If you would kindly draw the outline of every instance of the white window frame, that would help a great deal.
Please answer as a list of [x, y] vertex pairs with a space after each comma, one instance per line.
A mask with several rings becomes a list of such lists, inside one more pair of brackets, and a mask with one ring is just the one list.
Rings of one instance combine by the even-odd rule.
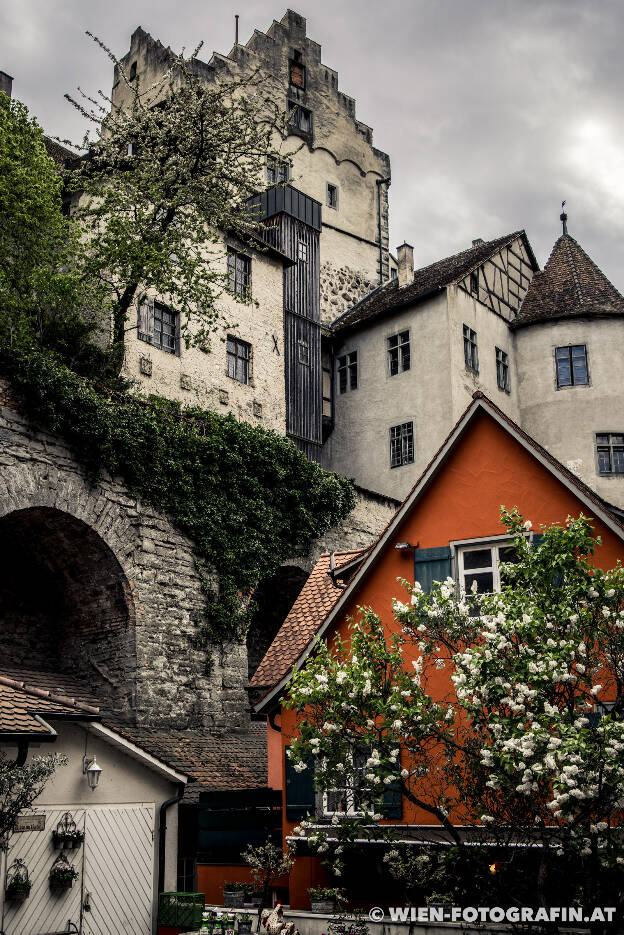
[[[343, 787], [337, 787], [322, 793], [321, 800], [322, 813], [323, 817], [331, 817], [335, 815], [343, 815], [351, 817], [360, 817], [365, 813], [355, 808], [353, 800], [354, 790], [347, 785]], [[346, 811], [328, 809], [328, 794], [333, 793], [341, 793], [344, 792], [347, 803], [347, 807]], [[349, 758], [349, 764], [353, 768], [349, 769], [345, 763], [345, 781], [354, 776], [353, 757], [355, 751], [352, 751]], [[367, 767], [365, 765], [360, 768], [363, 773]], [[371, 754], [366, 754], [368, 758]]]
[[[486, 548], [496, 548], [496, 562], [495, 566], [490, 565], [486, 567], [470, 569], [469, 572], [480, 573], [492, 571], [494, 592], [480, 592], [484, 593], [495, 593], [501, 591], [500, 576], [500, 567], [499, 553], [501, 548], [506, 548], [513, 544], [514, 539], [507, 534], [501, 535], [461, 540], [450, 541], [451, 555], [451, 563], [452, 574], [459, 587], [464, 587], [464, 564], [463, 557], [466, 552]], [[526, 532], [525, 537], [532, 543], [533, 532]], [[470, 589], [468, 587], [465, 592], [469, 593]]]

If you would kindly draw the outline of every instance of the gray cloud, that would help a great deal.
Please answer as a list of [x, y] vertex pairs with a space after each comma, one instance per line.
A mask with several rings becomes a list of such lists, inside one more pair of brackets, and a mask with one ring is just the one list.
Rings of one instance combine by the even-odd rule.
[[[392, 156], [391, 243], [413, 242], [417, 263], [424, 264], [467, 246], [475, 236], [492, 237], [524, 227], [543, 265], [559, 232], [560, 201], [566, 197], [570, 230], [619, 289], [624, 290], [620, 244], [624, 234], [624, 120], [621, 103], [624, 63], [620, 48], [624, 11], [620, 0], [433, 0], [337, 0], [297, 0], [297, 9], [308, 18], [308, 34], [322, 44], [324, 61], [339, 71], [341, 88], [356, 98], [358, 117], [375, 128], [375, 144]], [[62, 95], [80, 85], [90, 92], [110, 89], [111, 69], [107, 58], [83, 35], [86, 28], [97, 34], [118, 54], [126, 52], [131, 32], [139, 24], [171, 47], [191, 49], [203, 38], [205, 58], [213, 48], [227, 52], [233, 43], [235, 11], [241, 13], [241, 40], [245, 42], [255, 27], [265, 30], [286, 8], [255, 0], [236, 8], [204, 0], [136, 0], [132, 4], [121, 0], [23, 0], [18, 4], [4, 3], [0, 12], [0, 68], [15, 76], [14, 90], [50, 134], [79, 139], [85, 127]]]

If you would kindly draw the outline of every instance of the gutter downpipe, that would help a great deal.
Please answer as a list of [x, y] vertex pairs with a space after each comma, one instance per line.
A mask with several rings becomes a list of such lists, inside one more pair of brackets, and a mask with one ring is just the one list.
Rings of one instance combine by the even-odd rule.
[[167, 826], [166, 819], [167, 810], [173, 805], [179, 803], [184, 794], [185, 788], [185, 783], [179, 783], [176, 795], [166, 800], [161, 804], [159, 813], [158, 874], [158, 894], [164, 891], [164, 886], [166, 855], [165, 851]]
[[391, 184], [391, 177], [386, 178], [376, 179], [377, 191], [378, 223], [379, 255], [379, 284], [383, 284], [383, 255], [382, 232], [381, 201], [381, 186], [384, 184]]

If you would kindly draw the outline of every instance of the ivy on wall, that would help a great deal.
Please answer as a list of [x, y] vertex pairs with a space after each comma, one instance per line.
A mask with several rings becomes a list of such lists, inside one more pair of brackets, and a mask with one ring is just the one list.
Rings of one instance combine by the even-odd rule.
[[23, 401], [25, 414], [40, 427], [63, 437], [85, 469], [87, 477], [95, 484], [104, 472], [121, 477], [132, 493], [168, 516], [181, 532], [191, 537], [206, 596], [206, 615], [198, 626], [198, 644], [208, 649], [211, 644], [243, 637], [254, 609], [249, 597], [257, 583], [290, 556], [305, 553], [313, 540], [346, 516], [356, 503], [352, 482], [307, 460], [289, 440], [269, 431], [204, 410], [183, 408], [164, 400], [146, 400], [128, 393], [112, 394], [95, 386], [32, 344], [27, 346], [0, 347], [2, 369]]

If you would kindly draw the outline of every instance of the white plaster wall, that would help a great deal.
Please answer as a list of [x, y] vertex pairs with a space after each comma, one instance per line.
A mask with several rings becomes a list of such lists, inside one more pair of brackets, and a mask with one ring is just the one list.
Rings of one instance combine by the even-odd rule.
[[[620, 319], [574, 319], [567, 321], [537, 324], [520, 329], [515, 333], [522, 427], [601, 496], [613, 504], [624, 508], [624, 475], [602, 476], [597, 473], [595, 450], [595, 433], [600, 432], [624, 432], [624, 410], [622, 406], [622, 387], [624, 383], [624, 322]], [[556, 388], [555, 347], [585, 343], [587, 350], [589, 385]]]
[[[336, 351], [336, 357], [357, 349], [359, 360], [359, 389], [335, 397], [335, 428], [324, 448], [324, 465], [354, 478], [360, 486], [401, 499], [413, 485], [450, 428], [452, 415], [450, 376], [451, 361], [446, 293], [442, 293], [422, 303], [394, 313], [345, 338], [344, 345]], [[414, 422], [414, 464], [390, 469], [389, 427], [407, 421]], [[393, 376], [389, 376], [386, 337], [406, 329], [410, 329], [411, 369]]]
[[[88, 730], [86, 722], [82, 725], [72, 724], [47, 718], [48, 722], [58, 731], [59, 736], [54, 743], [30, 744], [29, 757], [54, 753], [65, 754], [68, 759], [68, 765], [59, 767], [33, 805], [38, 812], [57, 805], [69, 809], [108, 805], [155, 804], [154, 856], [154, 898], [157, 899], [158, 868], [158, 826], [160, 805], [176, 793], [176, 783], [159, 775]], [[178, 822], [177, 805], [172, 805], [167, 812], [166, 858], [165, 869], [165, 891], [177, 889], [177, 846]], [[97, 788], [92, 792], [82, 771], [82, 758], [86, 751], [89, 757], [95, 756], [103, 771]], [[2, 746], [7, 756], [14, 758], [17, 750]], [[50, 835], [53, 829], [46, 824], [43, 834]], [[10, 843], [15, 844], [18, 836], [14, 834]]]
[[[238, 420], [250, 422], [285, 435], [285, 401], [283, 345], [283, 263], [265, 253], [252, 252], [252, 302], [238, 303], [227, 293], [222, 294], [215, 306], [229, 325], [220, 324], [211, 339], [209, 353], [194, 347], [187, 349], [181, 340], [180, 355], [168, 353], [137, 338], [137, 310], [131, 310], [126, 341], [124, 376], [136, 381], [141, 393], [159, 395], [190, 405], [198, 405], [225, 414], [232, 413]], [[251, 344], [253, 357], [251, 383], [244, 384], [228, 376], [226, 366], [226, 338], [228, 333]], [[223, 247], [214, 261], [216, 269], [225, 271], [227, 263]], [[147, 377], [141, 373], [140, 358], [151, 359], [152, 375]], [[223, 393], [227, 394], [227, 402], [221, 401]], [[189, 381], [190, 389], [182, 387]], [[166, 303], [167, 297], [157, 297]]]
[[[474, 391], [481, 391], [515, 421], [519, 421], [519, 392], [513, 340], [513, 335], [506, 320], [456, 286], [448, 286], [448, 319], [451, 366], [450, 372], [452, 399], [452, 423], [448, 425], [447, 430], [458, 420], [471, 401]], [[478, 375], [466, 369], [464, 360], [463, 329], [464, 323], [477, 333], [479, 368]], [[510, 366], [510, 392], [499, 389], [497, 384], [495, 347], [507, 352]]]

